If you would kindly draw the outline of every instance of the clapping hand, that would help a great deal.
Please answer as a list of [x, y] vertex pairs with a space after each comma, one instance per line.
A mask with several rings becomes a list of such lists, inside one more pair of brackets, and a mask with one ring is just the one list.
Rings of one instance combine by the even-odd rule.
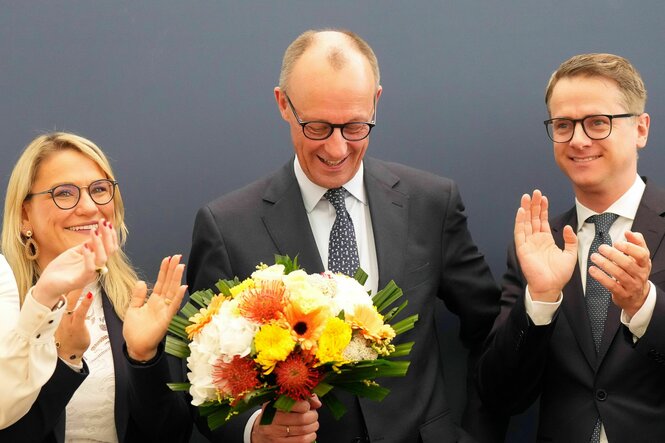
[[131, 359], [138, 361], [148, 361], [156, 355], [158, 346], [166, 334], [170, 321], [180, 308], [181, 302], [187, 287], [181, 283], [185, 265], [180, 263], [181, 255], [176, 255], [162, 260], [158, 277], [151, 295], [147, 298], [147, 288], [145, 282], [141, 281], [137, 283], [124, 320], [123, 333], [126, 342], [128, 354]]
[[539, 190], [535, 190], [532, 197], [525, 193], [521, 200], [521, 205], [516, 214], [514, 236], [517, 255], [522, 271], [527, 281], [531, 297], [535, 301], [553, 302], [557, 300], [565, 284], [570, 280], [577, 261], [577, 238], [571, 226], [566, 226], [563, 231], [564, 249], [559, 249], [555, 243], [551, 232], [548, 220], [548, 200]]

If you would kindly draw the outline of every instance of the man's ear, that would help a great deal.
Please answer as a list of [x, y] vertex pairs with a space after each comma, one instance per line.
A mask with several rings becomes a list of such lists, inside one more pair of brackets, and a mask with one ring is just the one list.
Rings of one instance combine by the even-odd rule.
[[275, 99], [280, 113], [282, 117], [285, 121], [289, 120], [288, 104], [286, 99], [285, 92], [281, 90], [281, 89], [278, 85], [274, 90]]
[[650, 117], [648, 113], [643, 113], [636, 117], [637, 121], [637, 140], [636, 147], [639, 149], [646, 147], [648, 137], [650, 122]]

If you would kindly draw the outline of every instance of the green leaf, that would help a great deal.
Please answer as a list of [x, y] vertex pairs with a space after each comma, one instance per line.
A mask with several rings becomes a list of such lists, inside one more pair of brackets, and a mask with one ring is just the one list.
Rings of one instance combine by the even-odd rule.
[[399, 307], [395, 307], [393, 308], [385, 314], [383, 318], [384, 322], [384, 323], [388, 323], [405, 308], [408, 304], [408, 300], [405, 300]]
[[353, 277], [356, 281], [362, 285], [364, 285], [368, 278], [368, 274], [361, 268], [359, 266]]
[[333, 389], [333, 386], [327, 383], [321, 382], [311, 391], [319, 397], [323, 397]]
[[403, 343], [395, 346], [395, 350], [390, 356], [390, 358], [394, 358], [406, 356], [410, 354], [412, 348], [415, 343], [416, 342], [410, 342], [406, 343]]
[[219, 405], [219, 407], [207, 416], [207, 420], [208, 426], [210, 430], [214, 430], [218, 428], [227, 422], [229, 413], [231, 409], [229, 405]]
[[396, 324], [392, 325], [392, 327], [397, 335], [401, 334], [409, 330], [413, 329], [415, 323], [418, 319], [418, 313], [402, 320]]
[[190, 386], [191, 388], [191, 383], [182, 382], [180, 383], [167, 383], [167, 386], [173, 391], [178, 392], [185, 391], [189, 391]]
[[380, 385], [367, 384], [363, 382], [351, 382], [347, 383], [336, 383], [335, 386], [346, 391], [364, 398], [367, 398], [376, 401], [382, 401], [390, 391], [389, 389], [379, 386]]
[[381, 313], [387, 308], [395, 301], [403, 295], [402, 291], [396, 284], [392, 279], [381, 291], [377, 292], [373, 298], [373, 302], [377, 309]]
[[293, 406], [296, 402], [296, 400], [295, 400], [290, 397], [286, 395], [280, 395], [277, 399], [274, 404], [276, 409], [282, 411], [286, 412], [290, 412]]
[[275, 402], [276, 401], [270, 401], [266, 406], [263, 411], [262, 416], [260, 422], [261, 425], [270, 425], [272, 422], [276, 413]]
[[168, 327], [168, 331], [172, 334], [182, 339], [187, 340], [188, 336], [185, 328], [192, 323], [186, 319], [177, 315], [172, 318], [172, 319]]
[[297, 254], [293, 260], [287, 255], [283, 255], [275, 254], [274, 259], [275, 257], [275, 264], [280, 264], [285, 267], [284, 274], [287, 275], [292, 272], [300, 269], [298, 262], [298, 256]]
[[165, 349], [166, 353], [172, 355], [181, 359], [186, 359], [190, 354], [190, 350], [188, 344], [184, 341], [180, 339], [173, 336], [168, 335], [166, 338]]
[[334, 418], [338, 420], [345, 414], [347, 410], [345, 406], [332, 392], [327, 392], [329, 393], [320, 399], [325, 406], [330, 410]]
[[188, 319], [192, 317], [199, 312], [199, 308], [198, 310], [193, 304], [189, 303], [187, 303], [180, 311], [182, 315]]
[[220, 292], [222, 294], [227, 297], [229, 297], [232, 295], [230, 289], [230, 288], [239, 284], [239, 280], [236, 278], [233, 280], [228, 280], [220, 279], [215, 285]]

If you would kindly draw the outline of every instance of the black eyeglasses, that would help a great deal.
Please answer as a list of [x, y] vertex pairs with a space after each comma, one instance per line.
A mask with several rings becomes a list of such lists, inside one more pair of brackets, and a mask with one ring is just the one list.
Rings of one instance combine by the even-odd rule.
[[618, 118], [625, 118], [637, 116], [637, 114], [629, 113], [612, 115], [604, 114], [589, 115], [581, 119], [555, 118], [544, 121], [548, 136], [554, 143], [566, 143], [572, 140], [577, 123], [581, 122], [584, 133], [592, 140], [601, 140], [607, 138], [611, 134], [612, 128], [612, 120]]
[[92, 201], [98, 205], [106, 205], [113, 199], [118, 182], [107, 179], [100, 179], [89, 184], [88, 186], [80, 187], [74, 184], [64, 184], [56, 186], [46, 191], [28, 194], [26, 198], [30, 198], [36, 195], [49, 194], [57, 207], [64, 210], [72, 209], [77, 205], [80, 199], [82, 189], [86, 189]]
[[349, 141], [359, 141], [364, 139], [368, 136], [375, 125], [376, 117], [376, 102], [374, 102], [374, 116], [371, 122], [349, 122], [342, 124], [334, 124], [323, 121], [302, 121], [299, 117], [288, 95], [285, 92], [285, 97], [294, 116], [302, 128], [304, 136], [312, 140], [324, 140], [331, 136], [335, 128], [339, 128], [343, 137]]

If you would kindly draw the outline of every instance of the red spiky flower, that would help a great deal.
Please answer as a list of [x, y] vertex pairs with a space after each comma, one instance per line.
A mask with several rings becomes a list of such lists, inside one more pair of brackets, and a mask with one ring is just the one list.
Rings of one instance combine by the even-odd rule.
[[278, 280], [262, 282], [261, 287], [249, 289], [243, 296], [239, 304], [239, 310], [242, 316], [261, 325], [281, 318], [283, 309], [285, 304], [284, 299], [285, 288], [283, 283]]
[[322, 377], [321, 371], [313, 367], [315, 360], [311, 354], [304, 352], [293, 352], [284, 362], [278, 362], [274, 371], [279, 394], [283, 394], [295, 400], [303, 400], [309, 398], [312, 393], [312, 389], [317, 386]]
[[244, 358], [236, 355], [229, 363], [224, 362], [220, 357], [212, 367], [212, 378], [215, 386], [224, 397], [228, 396], [233, 398], [231, 405], [233, 406], [247, 393], [260, 386], [259, 375], [255, 362], [249, 358]]

